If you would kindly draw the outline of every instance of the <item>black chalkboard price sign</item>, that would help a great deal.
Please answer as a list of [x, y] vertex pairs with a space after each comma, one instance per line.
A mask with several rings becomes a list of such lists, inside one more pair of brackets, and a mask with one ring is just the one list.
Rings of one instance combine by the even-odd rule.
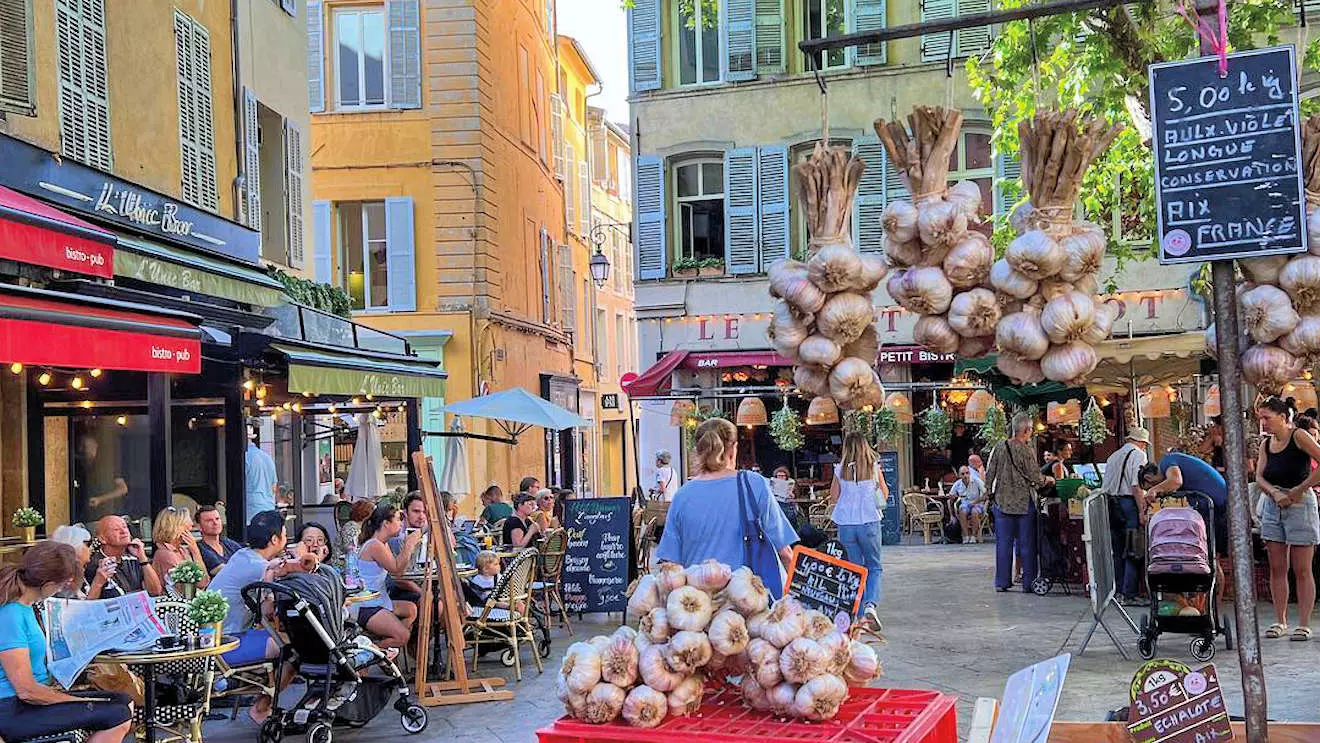
[[564, 524], [568, 539], [561, 589], [567, 609], [572, 612], [623, 612], [627, 602], [625, 594], [628, 583], [628, 571], [631, 558], [631, 500], [627, 498], [590, 498], [564, 501]]
[[786, 593], [796, 598], [806, 607], [818, 610], [834, 620], [840, 613], [851, 619], [859, 609], [867, 572], [865, 567], [799, 545], [793, 548], [793, 558], [788, 571]]
[[1220, 78], [1218, 58], [1212, 56], [1150, 66], [1150, 87], [1160, 260], [1164, 264], [1257, 257], [1265, 255], [1305, 252], [1306, 242], [1295, 50], [1290, 46], [1240, 52], [1228, 55], [1228, 75]]

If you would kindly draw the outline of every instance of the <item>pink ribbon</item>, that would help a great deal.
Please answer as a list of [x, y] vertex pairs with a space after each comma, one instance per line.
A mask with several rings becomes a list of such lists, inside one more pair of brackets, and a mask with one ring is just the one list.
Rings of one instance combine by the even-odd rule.
[[1177, 11], [1197, 32], [1199, 36], [1207, 41], [1213, 53], [1218, 56], [1219, 74], [1221, 78], [1226, 78], [1228, 74], [1228, 62], [1227, 58], [1228, 42], [1227, 36], [1228, 16], [1228, 11], [1225, 0], [1218, 0], [1218, 24], [1217, 35], [1211, 21], [1201, 18], [1194, 8], [1189, 9], [1186, 0], [1182, 0], [1177, 7]]

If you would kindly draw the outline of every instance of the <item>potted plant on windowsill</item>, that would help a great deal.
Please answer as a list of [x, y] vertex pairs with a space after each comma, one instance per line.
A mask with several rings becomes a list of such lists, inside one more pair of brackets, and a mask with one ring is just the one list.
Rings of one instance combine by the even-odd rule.
[[723, 260], [716, 258], [707, 258], [699, 261], [698, 268], [699, 276], [704, 277], [716, 277], [725, 275], [725, 264]]
[[677, 258], [671, 265], [671, 273], [674, 278], [694, 278], [698, 275], [701, 263], [698, 259], [692, 258]]
[[198, 632], [203, 647], [213, 647], [219, 643], [222, 636], [222, 623], [228, 614], [229, 608], [228, 602], [223, 595], [216, 591], [208, 590], [203, 590], [198, 592], [188, 605], [188, 615], [198, 626]]
[[21, 530], [25, 542], [30, 543], [35, 542], [35, 528], [44, 523], [44, 518], [38, 510], [29, 506], [25, 506], [16, 510], [12, 517], [12, 524]]
[[202, 581], [204, 574], [203, 568], [194, 561], [189, 560], [181, 563], [170, 570], [167, 577], [177, 586], [181, 596], [187, 600], [194, 598], [198, 584]]

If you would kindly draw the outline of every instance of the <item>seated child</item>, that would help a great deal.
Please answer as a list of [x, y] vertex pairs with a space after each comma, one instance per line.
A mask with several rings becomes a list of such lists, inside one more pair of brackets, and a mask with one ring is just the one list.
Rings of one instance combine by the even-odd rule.
[[472, 607], [484, 606], [489, 595], [494, 589], [500, 573], [500, 560], [494, 551], [484, 550], [477, 554], [475, 561], [477, 574], [466, 580], [463, 585], [465, 598]]

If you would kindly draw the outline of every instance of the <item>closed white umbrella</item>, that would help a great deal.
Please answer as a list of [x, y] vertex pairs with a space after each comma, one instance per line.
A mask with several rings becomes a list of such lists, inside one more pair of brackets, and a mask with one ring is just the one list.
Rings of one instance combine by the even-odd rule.
[[359, 413], [356, 417], [357, 437], [353, 456], [345, 486], [345, 492], [351, 500], [368, 499], [375, 500], [386, 493], [386, 488], [383, 457], [379, 432], [371, 416]]
[[469, 492], [469, 475], [467, 463], [466, 437], [462, 435], [463, 427], [459, 418], [455, 417], [449, 430], [456, 435], [445, 438], [444, 462], [438, 485], [439, 489], [450, 492], [458, 504]]

